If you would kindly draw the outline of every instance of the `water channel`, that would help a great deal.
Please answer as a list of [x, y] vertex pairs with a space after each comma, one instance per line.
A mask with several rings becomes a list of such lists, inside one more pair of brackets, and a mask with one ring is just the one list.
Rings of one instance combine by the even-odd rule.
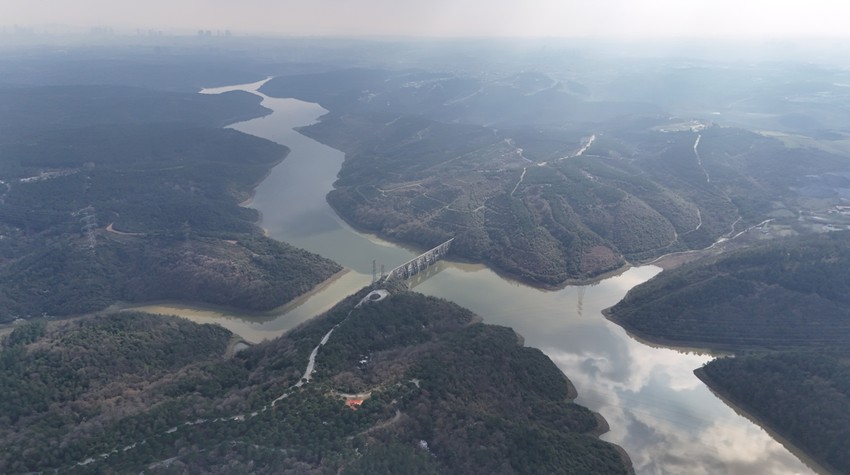
[[[691, 373], [713, 357], [709, 354], [654, 347], [639, 342], [602, 316], [601, 311], [619, 301], [630, 288], [651, 278], [661, 269], [651, 266], [635, 268], [592, 285], [567, 287], [558, 291], [543, 291], [500, 277], [484, 266], [440, 261], [425, 280], [414, 284], [415, 291], [452, 300], [482, 316], [487, 323], [511, 326], [525, 338], [526, 345], [542, 349], [576, 385], [579, 395], [577, 402], [601, 413], [612, 427], [602, 438], [626, 448], [638, 474], [781, 474], [814, 473], [805, 464], [758, 426], [728, 407]], [[292, 153], [258, 186], [252, 205], [263, 214], [262, 225], [271, 236], [337, 261], [350, 270], [317, 291], [266, 317], [252, 317], [171, 305], [146, 306], [144, 310], [180, 315], [197, 321], [218, 323], [251, 342], [272, 338], [327, 309], [346, 296], [372, 282], [372, 260], [390, 269], [419, 253], [355, 231], [338, 218], [325, 200], [343, 160], [342, 153], [297, 133], [293, 128], [315, 122], [326, 111], [317, 105], [292, 99], [263, 98], [263, 105], [275, 112], [268, 116], [232, 125], [235, 129], [287, 145]], [[260, 83], [205, 90], [207, 94], [234, 90], [256, 91]]]

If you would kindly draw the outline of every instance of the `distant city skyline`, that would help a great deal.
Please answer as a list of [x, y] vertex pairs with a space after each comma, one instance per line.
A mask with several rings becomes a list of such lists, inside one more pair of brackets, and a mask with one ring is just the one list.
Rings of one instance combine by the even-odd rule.
[[76, 28], [110, 27], [122, 32], [153, 29], [187, 33], [198, 30], [229, 31], [240, 35], [324, 36], [507, 37], [622, 38], [716, 38], [775, 39], [799, 37], [848, 38], [850, 34], [845, 22], [850, 16], [850, 5], [831, 0], [790, 1], [786, 0], [715, 0], [702, 2], [679, 0], [598, 0], [594, 1], [544, 0], [488, 0], [408, 2], [397, 0], [312, 0], [306, 3], [287, 0], [248, 0], [238, 3], [227, 0], [147, 0], [143, 3], [108, 0], [32, 0], [0, 0], [0, 25], [8, 28], [13, 26], [42, 28], [46, 25], [65, 25]]

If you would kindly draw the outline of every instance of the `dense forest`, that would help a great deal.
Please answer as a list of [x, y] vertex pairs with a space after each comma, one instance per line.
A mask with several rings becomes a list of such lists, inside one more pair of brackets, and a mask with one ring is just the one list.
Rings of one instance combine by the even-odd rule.
[[249, 310], [266, 310], [282, 305], [340, 270], [339, 266], [318, 256], [266, 238], [256, 224], [258, 212], [238, 205], [250, 197], [254, 186], [288, 153], [285, 147], [228, 129], [213, 128], [234, 121], [265, 114], [257, 96], [244, 93], [201, 95], [112, 86], [0, 87], [0, 265], [0, 322], [42, 314], [59, 315], [78, 314], [101, 309], [118, 300], [133, 302], [166, 299], [209, 303]]
[[850, 442], [850, 345], [850, 232], [843, 231], [779, 240], [692, 262], [664, 272], [647, 282], [632, 289], [622, 301], [607, 311], [609, 317], [640, 337], [661, 343], [736, 350], [737, 356], [715, 359], [696, 372], [710, 386], [808, 454], [833, 473], [850, 473], [850, 460], [847, 449]]
[[693, 262], [665, 272], [631, 290], [624, 299], [608, 311], [610, 317], [637, 335], [658, 342], [739, 349], [813, 347], [828, 345], [846, 345], [850, 332], [850, 232], [834, 232], [777, 241]]
[[799, 192], [805, 176], [843, 170], [843, 160], [837, 155], [813, 149], [790, 149], [780, 141], [738, 128], [722, 127], [707, 121], [686, 121], [628, 102], [590, 103], [545, 73], [520, 73], [490, 80], [410, 70], [351, 69], [274, 78], [261, 91], [276, 97], [293, 97], [319, 103], [331, 112], [301, 132], [347, 153], [329, 202], [351, 225], [402, 242], [427, 248], [454, 236], [453, 253], [485, 264], [539, 286], [556, 286], [570, 281], [587, 280], [626, 265], [681, 250], [700, 249], [763, 220], [771, 213], [799, 208]]
[[[202, 80], [245, 82], [262, 78], [232, 67], [235, 59], [220, 65], [140, 63], [77, 61], [49, 58], [43, 61], [0, 61], [5, 71], [0, 87], [0, 322], [24, 317], [0, 343], [0, 472], [125, 473], [530, 473], [629, 473], [629, 459], [616, 447], [596, 438], [601, 429], [597, 416], [572, 402], [576, 389], [541, 351], [523, 347], [511, 329], [481, 325], [468, 310], [394, 286], [385, 301], [361, 303], [367, 288], [281, 338], [236, 352], [238, 338], [218, 327], [132, 312], [91, 314], [60, 321], [51, 316], [88, 314], [119, 300], [175, 299], [256, 310], [270, 309], [311, 288], [341, 268], [330, 261], [262, 236], [256, 211], [239, 206], [271, 168], [286, 156], [287, 148], [221, 126], [267, 113], [256, 96], [238, 92], [212, 96], [194, 94]], [[330, 339], [319, 350], [314, 374], [304, 375], [308, 360], [324, 336]]]
[[846, 347], [842, 349], [827, 349], [819, 351], [799, 351], [740, 356], [714, 360], [698, 371], [698, 375], [708, 384], [752, 414], [825, 466], [832, 473], [850, 474], [850, 372], [850, 352]]
[[[35, 321], [18, 326], [3, 342], [0, 351], [0, 400], [2, 405], [0, 472], [13, 473], [56, 469], [74, 473], [133, 472], [278, 473], [455, 473], [459, 474], [628, 473], [628, 463], [615, 447], [596, 438], [598, 420], [586, 409], [571, 402], [575, 389], [555, 365], [538, 350], [523, 347], [511, 329], [480, 324], [471, 312], [445, 301], [395, 288], [387, 299], [359, 304], [370, 289], [351, 296], [325, 314], [282, 337], [233, 354], [227, 350], [231, 335], [219, 327], [199, 325], [175, 318], [126, 313], [90, 317], [64, 322]], [[327, 343], [319, 348], [313, 380], [297, 388], [311, 351], [332, 328]], [[353, 410], [345, 403], [356, 396], [363, 402]]]

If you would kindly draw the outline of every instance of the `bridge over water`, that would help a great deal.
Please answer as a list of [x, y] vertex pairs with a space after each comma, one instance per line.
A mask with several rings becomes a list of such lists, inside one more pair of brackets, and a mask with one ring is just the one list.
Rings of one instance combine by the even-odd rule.
[[386, 280], [394, 278], [405, 280], [425, 270], [443, 257], [448, 253], [454, 238], [452, 238], [416, 257], [393, 269], [385, 276], [381, 280]]

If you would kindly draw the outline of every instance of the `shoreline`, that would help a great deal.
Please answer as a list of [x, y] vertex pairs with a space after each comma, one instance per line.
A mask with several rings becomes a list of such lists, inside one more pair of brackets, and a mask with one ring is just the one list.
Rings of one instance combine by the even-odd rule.
[[[146, 307], [157, 306], [177, 308], [193, 311], [212, 312], [220, 313], [235, 317], [243, 317], [255, 319], [266, 317], [275, 318], [301, 304], [314, 295], [320, 292], [351, 271], [347, 267], [342, 269], [316, 285], [309, 290], [297, 296], [288, 302], [268, 310], [256, 311], [246, 310], [223, 305], [209, 304], [198, 302], [170, 300], [156, 300], [141, 302], [130, 302], [124, 301], [116, 302], [101, 311], [90, 313], [95, 314], [110, 311], [131, 311]], [[81, 317], [90, 314], [76, 316]], [[182, 318], [180, 315], [175, 315]]]
[[[729, 250], [720, 245], [731, 243], [737, 238], [745, 234], [750, 230], [764, 223], [764, 221], [735, 234], [734, 229], [704, 248], [694, 249], [688, 249], [666, 253], [632, 262], [623, 257], [623, 265], [590, 276], [569, 278], [557, 284], [551, 284], [540, 281], [532, 276], [497, 267], [488, 259], [476, 260], [458, 256], [451, 256], [451, 260], [462, 263], [477, 264], [483, 265], [501, 277], [538, 289], [550, 291], [558, 291], [570, 286], [592, 285], [605, 279], [619, 275], [634, 267], [649, 266], [655, 266], [665, 270], [676, 268], [686, 263], [712, 255], [721, 254]], [[367, 229], [352, 221], [327, 199], [328, 195], [338, 188], [334, 187], [325, 195], [325, 200], [336, 216], [357, 232], [364, 235], [372, 236], [406, 249], [419, 248], [419, 245], [403, 242], [393, 238], [379, 231]], [[321, 144], [333, 148], [333, 146], [312, 136], [301, 133], [295, 128], [297, 132]], [[347, 159], [347, 153], [337, 149], [343, 154], [343, 164]]]
[[[257, 187], [270, 176], [274, 168], [281, 164], [289, 155], [291, 153], [291, 149], [285, 145], [281, 144], [277, 144], [285, 148], [285, 150], [281, 157], [273, 163], [263, 175], [254, 183], [250, 186], [250, 190], [248, 193], [248, 198], [239, 203], [238, 206], [245, 207], [244, 203], [249, 203], [253, 202]], [[264, 138], [251, 135], [264, 140], [269, 140]]]
[[[516, 274], [506, 270], [494, 267], [491, 262], [484, 260], [474, 260], [450, 256], [445, 260], [461, 263], [472, 263], [482, 265], [501, 278], [535, 289], [547, 291], [559, 291], [569, 286], [590, 285], [599, 282], [609, 277], [619, 275], [633, 267], [643, 265], [653, 265], [662, 258], [669, 258], [683, 251], [679, 251], [675, 253], [670, 253], [633, 263], [624, 258], [621, 265], [592, 276], [571, 279], [567, 279], [557, 284], [546, 284], [539, 281], [530, 276]], [[335, 217], [359, 234], [370, 240], [381, 240], [416, 253], [421, 253], [428, 248], [422, 248], [416, 249], [419, 245], [401, 242], [382, 233], [366, 229], [349, 220], [347, 216], [341, 213], [328, 199], [327, 193], [324, 200], [334, 213]], [[604, 441], [622, 450], [625, 460], [630, 460], [627, 452], [618, 445], [612, 442]], [[331, 148], [335, 147], [302, 133], [303, 135]], [[704, 250], [684, 251], [688, 254], [704, 251]], [[634, 473], [634, 467], [629, 463], [630, 472]], [[518, 340], [524, 344], [519, 333], [515, 332], [518, 336]], [[633, 337], [623, 325], [618, 325], [624, 328], [629, 336]], [[665, 345], [664, 348], [672, 348]], [[300, 132], [297, 127], [296, 131]]]
[[[306, 302], [309, 298], [322, 291], [350, 272], [350, 269], [343, 267], [342, 269], [316, 285], [312, 288], [289, 301], [275, 308], [263, 311], [251, 311], [228, 306], [187, 301], [165, 300], [155, 300], [140, 302], [116, 301], [104, 308], [80, 314], [60, 315], [55, 315], [25, 319], [21, 322], [16, 320], [0, 324], [0, 339], [4, 338], [22, 323], [35, 321], [58, 322], [74, 321], [113, 313], [136, 312], [173, 317], [195, 321], [189, 317], [181, 314], [176, 310], [185, 310], [189, 312], [209, 312], [225, 318], [229, 317], [246, 320], [265, 321], [271, 321]], [[256, 344], [249, 337], [228, 329], [238, 340], [250, 345]], [[144, 308], [159, 306], [174, 309], [174, 312], [164, 311], [160, 312], [147, 310]], [[218, 323], [209, 323], [225, 327]]]
[[737, 351], [748, 350], [756, 349], [751, 347], [744, 347], [728, 344], [716, 343], [718, 344], [706, 344], [705, 342], [672, 340], [648, 334], [634, 328], [617, 317], [612, 310], [612, 306], [601, 311], [602, 315], [609, 321], [617, 325], [625, 331], [627, 335], [640, 343], [654, 348], [671, 349], [682, 352], [704, 354], [715, 356], [719, 356], [730, 355]]
[[[635, 471], [633, 463], [627, 451], [621, 445], [608, 441], [604, 440], [600, 437], [610, 431], [610, 424], [600, 412], [591, 410], [590, 411], [596, 422], [596, 426], [591, 430], [584, 433], [612, 446], [620, 457], [623, 465], [626, 468], [629, 475], [635, 475]], [[556, 368], [565, 381], [568, 387], [566, 397], [567, 401], [574, 404], [579, 394], [578, 389], [563, 370]], [[515, 330], [512, 329], [517, 338], [517, 345], [525, 347], [525, 338]], [[486, 325], [493, 325], [485, 323], [482, 317], [474, 315], [471, 324], [476, 323]], [[550, 362], [554, 363], [548, 355], [546, 355]], [[582, 407], [587, 408], [585, 405], [579, 405]]]
[[[810, 469], [821, 475], [828, 475], [836, 472], [812, 457], [802, 448], [791, 441], [789, 437], [764, 418], [760, 417], [745, 404], [737, 400], [706, 374], [702, 367], [693, 370], [693, 374], [708, 388], [711, 393], [738, 414], [763, 430]], [[682, 342], [663, 339], [646, 339], [638, 335], [644, 335], [632, 329], [617, 318], [608, 308], [601, 311], [606, 319], [624, 329], [628, 336], [643, 344], [650, 346], [709, 355], [714, 357], [731, 356], [733, 352], [742, 350], [742, 348], [723, 344], [713, 345], [709, 348], [704, 343], [694, 342]]]
[[703, 368], [697, 368], [692, 373], [719, 399], [725, 404], [730, 407], [739, 415], [761, 428], [809, 468], [821, 475], [827, 475], [838, 472], [816, 460], [803, 449], [794, 443], [781, 431], [768, 421], [758, 415], [745, 404], [736, 400], [733, 396], [723, 389], [710, 377], [706, 374]]
[[[511, 281], [537, 289], [548, 291], [559, 291], [571, 286], [580, 286], [593, 285], [611, 277], [618, 276], [635, 266], [627, 261], [620, 266], [589, 277], [579, 278], [571, 278], [557, 284], [547, 284], [528, 276], [516, 273], [494, 266], [490, 260], [477, 260], [450, 254], [444, 260], [465, 264], [482, 265], [503, 279]], [[366, 236], [373, 236], [378, 239], [390, 243], [395, 246], [419, 253], [426, 252], [429, 248], [422, 248], [418, 245], [398, 241], [385, 234], [364, 228], [351, 221], [326, 199], [328, 205], [337, 217], [359, 234]], [[637, 264], [640, 266], [653, 264]]]
[[[81, 314], [47, 316], [24, 319], [23, 322], [13, 321], [0, 324], [0, 338], [7, 336], [21, 323], [43, 320], [49, 322], [72, 321], [112, 313], [132, 311], [185, 318], [180, 314], [149, 312], [142, 309], [146, 307], [159, 306], [203, 312], [212, 312], [238, 318], [259, 319], [267, 318], [273, 319], [301, 304], [314, 295], [320, 292], [348, 273], [350, 269], [344, 268], [310, 289], [284, 304], [266, 311], [251, 311], [222, 305], [208, 304], [201, 302], [166, 300], [156, 300], [141, 302], [115, 301], [105, 308]], [[232, 332], [241, 339], [245, 337]]]
[[[693, 374], [708, 388], [711, 393], [740, 416], [746, 419], [763, 430], [811, 470], [821, 475], [827, 475], [838, 472], [812, 457], [802, 448], [793, 442], [788, 435], [776, 427], [769, 421], [761, 417], [746, 404], [734, 398], [730, 393], [726, 391], [700, 367], [693, 370]], [[627, 335], [642, 344], [658, 348], [664, 348], [709, 355], [713, 357], [734, 356], [734, 352], [747, 351], [756, 351], [760, 348], [749, 346], [743, 346], [725, 343], [713, 343], [709, 344], [705, 342], [672, 340], [666, 338], [648, 334], [633, 327], [618, 317], [613, 310], [613, 306], [602, 310], [602, 315], [609, 321], [617, 325], [625, 331]], [[673, 267], [680, 265], [685, 262], [676, 262]], [[701, 253], [701, 251], [689, 251], [689, 253]], [[662, 259], [669, 256], [663, 256], [657, 260]], [[668, 268], [658, 265], [664, 269]]]
[[601, 436], [610, 431], [610, 425], [603, 415], [595, 411], [591, 411], [597, 422], [597, 428], [588, 433], [603, 442], [605, 442], [611, 445], [620, 457], [623, 465], [626, 468], [629, 475], [634, 475], [636, 474], [632, 460], [627, 451], [621, 446], [615, 443], [601, 439]]
[[[623, 465], [626, 468], [629, 475], [635, 475], [635, 471], [633, 463], [625, 448], [613, 442], [602, 440], [601, 436], [610, 431], [610, 424], [600, 412], [591, 410], [591, 413], [596, 422], [596, 426], [585, 434], [593, 437], [612, 446], [620, 457]], [[567, 401], [574, 404], [579, 395], [578, 389], [563, 370], [556, 368], [565, 381], [568, 387], [566, 397]], [[517, 338], [517, 344], [525, 348], [525, 340], [523, 336], [515, 330], [512, 329]], [[471, 323], [477, 323], [487, 325], [482, 317], [474, 315]], [[554, 363], [548, 355], [546, 355], [550, 362]], [[587, 407], [581, 404], [581, 407]]]
[[[745, 404], [737, 400], [707, 375], [701, 367], [693, 370], [693, 374], [708, 388], [711, 393], [738, 414], [763, 430], [805, 465], [820, 475], [827, 475], [838, 472], [829, 468], [809, 455], [805, 450], [792, 442], [787, 436], [768, 421], [760, 417]], [[744, 348], [726, 344], [707, 345], [703, 342], [694, 342], [676, 341], [650, 336], [635, 330], [614, 315], [610, 307], [602, 310], [603, 316], [609, 321], [619, 326], [626, 332], [628, 336], [643, 344], [650, 346], [709, 355], [715, 357], [726, 356], [733, 356], [734, 352], [753, 348]]]

